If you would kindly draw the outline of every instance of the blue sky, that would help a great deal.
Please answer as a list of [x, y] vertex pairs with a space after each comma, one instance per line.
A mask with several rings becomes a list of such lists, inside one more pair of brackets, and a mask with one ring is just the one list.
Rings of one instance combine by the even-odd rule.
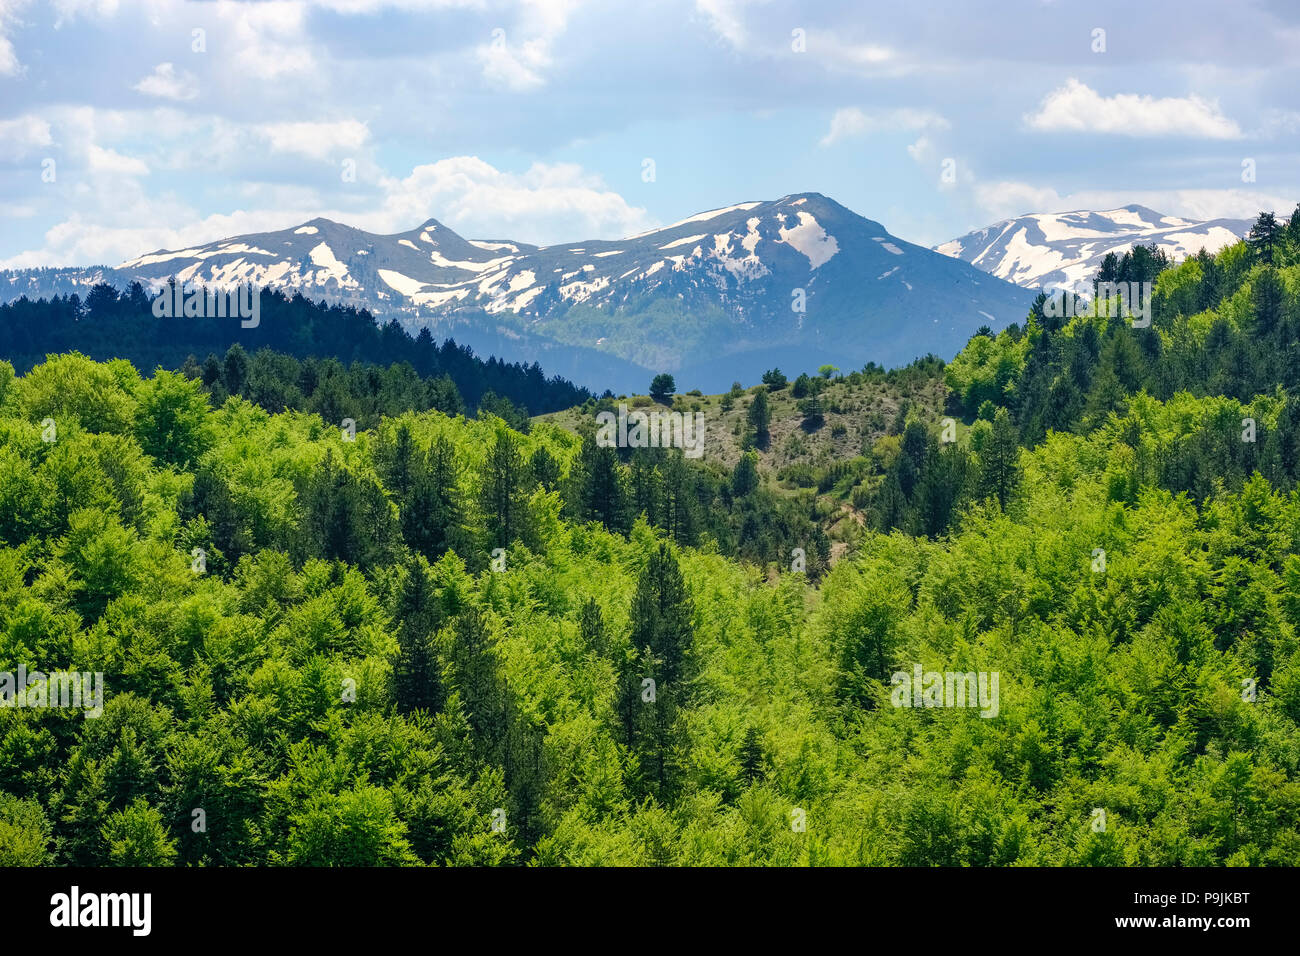
[[1191, 218], [1247, 217], [1266, 207], [1290, 214], [1300, 194], [1300, 8], [1287, 3], [872, 3], [763, 0], [533, 0], [273, 0], [265, 2], [154, 0], [0, 0], [0, 267], [104, 263], [325, 216], [378, 232], [402, 232], [433, 216], [468, 237], [546, 243], [626, 236], [712, 207], [806, 191], [822, 192], [909, 240], [932, 245], [1011, 215], [1139, 203]]

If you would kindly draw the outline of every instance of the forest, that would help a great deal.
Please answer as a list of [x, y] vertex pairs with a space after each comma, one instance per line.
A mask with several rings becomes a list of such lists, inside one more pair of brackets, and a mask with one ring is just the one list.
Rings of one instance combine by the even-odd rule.
[[[122, 292], [103, 282], [90, 289], [83, 300], [77, 293], [34, 300], [23, 297], [0, 305], [0, 354], [22, 373], [50, 354], [77, 351], [98, 359], [125, 359], [148, 371], [157, 366], [175, 370], [188, 361], [222, 361], [233, 346], [243, 353], [273, 352], [296, 359], [325, 361], [364, 371], [376, 392], [384, 386], [375, 379], [385, 374], [435, 381], [442, 392], [449, 379], [470, 408], [477, 408], [484, 396], [500, 396], [536, 414], [570, 406], [591, 397], [589, 392], [557, 377], [547, 378], [539, 366], [480, 359], [468, 348], [449, 340], [437, 345], [426, 326], [414, 338], [393, 321], [379, 325], [367, 311], [348, 306], [313, 303], [298, 293], [288, 297], [280, 290], [258, 289], [257, 325], [245, 329], [238, 318], [157, 318], [152, 311], [152, 298], [140, 283], [134, 281]], [[294, 383], [309, 398], [315, 380]], [[286, 378], [289, 374], [281, 367], [276, 377]]]
[[[29, 367], [0, 362], [0, 669], [103, 674], [102, 716], [17, 698], [0, 712], [0, 865], [1295, 866], [1300, 848], [1300, 213], [1285, 224], [1263, 214], [1246, 242], [1173, 264], [1142, 248], [1103, 265], [1104, 278], [1154, 282], [1154, 321], [1142, 330], [1102, 309], [1056, 321], [1037, 303], [1022, 325], [978, 332], [952, 362], [766, 380], [726, 396], [739, 419], [734, 462], [690, 462], [674, 450], [600, 448], [590, 422], [612, 399], [577, 395], [572, 419], [540, 418], [528, 391], [468, 386], [453, 368], [349, 351], [333, 360], [270, 343], [252, 356], [214, 345], [98, 361], [68, 344]], [[920, 376], [945, 394], [942, 407], [911, 400], [872, 412], [850, 464], [773, 468], [773, 407], [798, 410], [800, 432], [828, 430], [824, 397]], [[897, 676], [914, 671], [998, 674], [998, 708], [898, 706]], [[826, 530], [847, 505], [863, 525], [834, 555]]]

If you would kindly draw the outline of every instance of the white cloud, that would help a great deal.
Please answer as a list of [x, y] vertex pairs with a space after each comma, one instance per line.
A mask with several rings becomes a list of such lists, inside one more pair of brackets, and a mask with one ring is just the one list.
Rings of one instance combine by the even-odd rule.
[[696, 11], [706, 19], [714, 32], [739, 52], [771, 58], [784, 58], [792, 53], [794, 37], [791, 31], [796, 28], [802, 30], [803, 47], [801, 54], [818, 66], [849, 73], [877, 75], [896, 75], [909, 71], [913, 66], [904, 61], [896, 50], [879, 42], [865, 42], [837, 29], [821, 29], [806, 25], [797, 26], [798, 21], [787, 22], [786, 14], [777, 13], [766, 22], [751, 26], [747, 21], [746, 12], [766, 4], [768, 0], [695, 0]]
[[257, 130], [268, 140], [272, 152], [297, 154], [313, 159], [324, 160], [340, 153], [359, 150], [369, 139], [369, 130], [365, 124], [355, 119], [328, 122], [291, 122], [260, 125]]
[[929, 161], [932, 157], [934, 153], [934, 145], [928, 136], [922, 135], [912, 144], [907, 147], [907, 150], [912, 159], [918, 163], [924, 163]]
[[233, 0], [216, 0], [203, 8], [210, 8], [231, 27], [230, 49], [235, 51], [233, 66], [238, 73], [260, 80], [277, 80], [289, 75], [311, 74], [316, 65], [306, 28], [307, 5], [289, 0], [268, 0], [256, 3], [244, 3]]
[[14, 76], [22, 72], [22, 65], [19, 60], [12, 42], [7, 35], [8, 28], [17, 20], [17, 16], [22, 7], [26, 6], [26, 0], [0, 0], [0, 76]]
[[198, 94], [197, 78], [192, 74], [183, 70], [178, 73], [171, 62], [164, 62], [157, 65], [152, 73], [139, 81], [132, 89], [147, 95], [179, 101], [194, 99]]
[[525, 91], [542, 86], [545, 82], [540, 72], [549, 62], [538, 48], [525, 46], [517, 49], [510, 46], [502, 35], [488, 44], [478, 48], [476, 52], [485, 78], [495, 85], [518, 91]]
[[644, 209], [631, 206], [622, 196], [608, 188], [599, 177], [586, 173], [577, 165], [536, 163], [522, 173], [503, 172], [474, 156], [462, 156], [416, 167], [408, 177], [381, 181], [387, 194], [380, 219], [384, 228], [393, 231], [410, 228], [423, 218], [434, 217], [466, 236], [488, 239], [507, 238], [542, 244], [594, 238], [616, 238], [643, 231], [653, 225]]
[[[384, 198], [374, 213], [329, 208], [308, 190], [271, 193], [258, 189], [246, 190], [249, 201], [266, 200], [270, 208], [241, 210], [199, 218], [195, 210], [175, 197], [151, 198], [134, 178], [117, 179], [111, 188], [95, 188], [84, 197], [86, 205], [45, 232], [43, 247], [0, 260], [0, 269], [58, 265], [116, 264], [158, 249], [179, 249], [236, 235], [283, 229], [320, 216], [378, 233], [405, 231], [433, 217], [469, 238], [521, 240], [543, 244], [594, 238], [617, 238], [658, 226], [643, 209], [632, 206], [595, 176], [572, 164], [535, 164], [522, 173], [504, 172], [473, 156], [461, 156], [414, 168], [408, 177], [381, 179]], [[117, 162], [139, 163], [94, 146], [100, 157], [99, 171], [107, 176]]]
[[[44, 234], [44, 247], [0, 260], [0, 270], [56, 265], [115, 265], [148, 251], [185, 248], [233, 235], [282, 229], [313, 217], [317, 213], [306, 211], [294, 212], [240, 211], [196, 219], [193, 210], [185, 206], [144, 200], [140, 217], [129, 225], [100, 215], [84, 220], [79, 212], [52, 227]], [[187, 222], [183, 228], [171, 225], [178, 222]]]
[[522, 92], [545, 85], [545, 71], [554, 64], [553, 48], [567, 27], [569, 18], [578, 5], [578, 0], [524, 0], [517, 24], [509, 30], [502, 27], [495, 28], [489, 41], [475, 49], [484, 76], [491, 84]]
[[1015, 181], [1001, 181], [988, 183], [977, 183], [974, 187], [974, 197], [978, 205], [989, 213], [990, 217], [997, 219], [1009, 218], [1028, 213], [1066, 211], [1061, 208], [1063, 201], [1060, 195], [1051, 187], [1039, 187], [1028, 183]]
[[30, 115], [24, 115], [12, 120], [0, 120], [0, 159], [19, 161], [36, 149], [52, 145], [51, 126], [46, 120]]
[[741, 10], [744, 5], [744, 0], [695, 0], [696, 9], [707, 19], [714, 31], [738, 49], [745, 45], [748, 37], [741, 15]]
[[364, 15], [373, 14], [385, 9], [392, 9], [425, 12], [431, 9], [452, 8], [480, 8], [484, 5], [483, 0], [311, 0], [316, 5], [346, 15]]
[[878, 43], [852, 41], [833, 31], [809, 31], [807, 37], [808, 55], [816, 56], [819, 61], [834, 69], [857, 74], [882, 75], [898, 75], [909, 71], [914, 66], [906, 61], [893, 49]]
[[1192, 189], [1140, 190], [1085, 189], [1063, 194], [1052, 188], [1018, 181], [1001, 181], [974, 185], [974, 198], [992, 219], [1010, 218], [1029, 213], [1066, 212], [1080, 210], [1109, 210], [1136, 203], [1166, 215], [1201, 221], [1221, 218], [1252, 219], [1263, 209], [1289, 214], [1296, 204], [1296, 197], [1242, 188], [1226, 189]]
[[828, 131], [819, 143], [825, 148], [843, 140], [861, 136], [871, 132], [883, 130], [919, 130], [948, 128], [949, 123], [943, 116], [930, 111], [904, 108], [868, 113], [856, 107], [840, 108], [833, 114]]
[[145, 176], [149, 174], [149, 167], [141, 160], [121, 154], [112, 149], [90, 144], [87, 153], [88, 164], [91, 172], [120, 176]]
[[1137, 94], [1120, 94], [1104, 97], [1075, 78], [1069, 78], [1065, 85], [1049, 93], [1043, 100], [1037, 112], [1026, 115], [1025, 121], [1032, 128], [1044, 131], [1092, 132], [1142, 137], [1155, 136], [1180, 136], [1216, 139], [1236, 139], [1243, 135], [1238, 125], [1220, 112], [1217, 102], [1196, 96], [1159, 98]]
[[79, 17], [83, 16], [99, 18], [112, 17], [118, 12], [120, 5], [119, 0], [53, 0], [52, 5], [56, 13], [55, 28], [59, 29], [73, 22]]

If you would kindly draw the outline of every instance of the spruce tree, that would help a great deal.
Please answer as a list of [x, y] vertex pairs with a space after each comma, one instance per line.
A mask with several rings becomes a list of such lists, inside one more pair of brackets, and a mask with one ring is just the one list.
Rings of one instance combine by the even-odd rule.
[[653, 553], [639, 577], [632, 609], [632, 645], [639, 649], [649, 648], [663, 663], [661, 673], [666, 684], [673, 685], [684, 675], [687, 654], [693, 635], [693, 609], [677, 560], [666, 544], [661, 543], [657, 552]]
[[397, 708], [405, 714], [416, 710], [438, 711], [442, 709], [445, 699], [440, 667], [432, 639], [440, 623], [441, 615], [436, 593], [429, 578], [427, 563], [420, 556], [407, 561], [405, 574], [394, 615], [399, 650], [392, 664], [392, 695]]
[[526, 504], [524, 482], [525, 465], [513, 432], [503, 426], [497, 429], [481, 473], [480, 507], [483, 515], [488, 548], [506, 547], [525, 534]]
[[746, 781], [752, 784], [763, 779], [765, 775], [765, 757], [761, 734], [757, 726], [751, 724], [747, 731], [739, 754], [742, 774]]
[[599, 656], [606, 656], [609, 650], [607, 633], [599, 603], [594, 598], [590, 598], [582, 606], [579, 616], [579, 628], [582, 646]]
[[980, 454], [981, 464], [981, 498], [995, 498], [1004, 511], [1020, 481], [1018, 433], [1006, 410], [1000, 408], [995, 415], [991, 433]]
[[770, 412], [766, 388], [759, 388], [756, 393], [747, 411], [747, 422], [753, 433], [756, 446], [761, 449], [766, 449], [770, 440]]

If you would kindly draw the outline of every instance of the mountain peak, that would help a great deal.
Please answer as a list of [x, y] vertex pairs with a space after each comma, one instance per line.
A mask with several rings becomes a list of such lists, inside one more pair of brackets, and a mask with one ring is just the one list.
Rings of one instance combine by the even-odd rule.
[[996, 276], [1029, 288], [1073, 287], [1092, 280], [1108, 252], [1121, 255], [1136, 245], [1156, 245], [1177, 261], [1195, 253], [1203, 247], [1212, 252], [1237, 242], [1251, 228], [1249, 220], [1217, 220], [1201, 222], [1168, 216], [1137, 203], [1105, 210], [1076, 210], [1066, 213], [1033, 213], [1000, 222], [934, 247], [937, 251], [969, 263]]

